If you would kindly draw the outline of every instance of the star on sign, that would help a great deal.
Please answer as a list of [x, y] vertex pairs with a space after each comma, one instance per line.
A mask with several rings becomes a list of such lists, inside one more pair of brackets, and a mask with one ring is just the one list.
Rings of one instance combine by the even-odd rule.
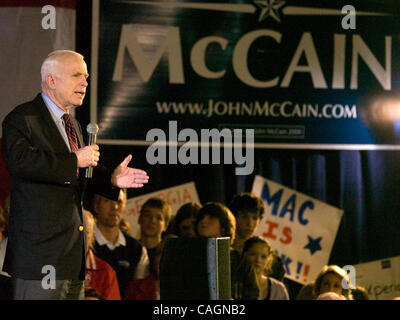
[[280, 20], [279, 9], [283, 6], [285, 5], [285, 1], [279, 0], [254, 0], [254, 3], [261, 9], [260, 18], [259, 16], [258, 22], [260, 22], [264, 20], [269, 16], [270, 16], [278, 22], [282, 22]]
[[303, 248], [305, 249], [309, 249], [312, 256], [316, 251], [318, 251], [322, 250], [320, 243], [322, 239], [322, 237], [316, 238], [315, 239], [308, 235], [308, 244]]

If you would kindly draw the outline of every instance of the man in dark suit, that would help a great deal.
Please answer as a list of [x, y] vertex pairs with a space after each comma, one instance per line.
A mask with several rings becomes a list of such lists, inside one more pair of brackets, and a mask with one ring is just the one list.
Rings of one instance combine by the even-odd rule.
[[[14, 299], [76, 299], [83, 298], [85, 269], [85, 230], [82, 215], [81, 199], [84, 186], [84, 168], [97, 166], [99, 159], [99, 147], [95, 145], [85, 146], [79, 123], [68, 114], [72, 108], [82, 105], [86, 90], [88, 73], [84, 57], [74, 51], [60, 50], [52, 53], [43, 62], [41, 70], [42, 84], [42, 92], [33, 100], [17, 107], [7, 115], [3, 122], [3, 132], [2, 147], [6, 164], [11, 177], [11, 196], [9, 229], [9, 238], [4, 265], [4, 270], [13, 276]], [[127, 167], [132, 155], [128, 155], [124, 160], [106, 179], [114, 186], [121, 188], [141, 188], [148, 180], [148, 176], [143, 170]]]

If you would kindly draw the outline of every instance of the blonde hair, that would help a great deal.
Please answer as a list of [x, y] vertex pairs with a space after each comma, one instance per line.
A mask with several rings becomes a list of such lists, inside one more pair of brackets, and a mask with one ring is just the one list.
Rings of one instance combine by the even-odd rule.
[[[87, 239], [88, 243], [87, 244], [90, 249], [93, 249], [94, 247], [95, 240], [94, 233], [95, 218], [94, 217], [90, 212], [84, 209], [83, 210], [83, 216], [85, 224], [86, 229]], [[89, 236], [91, 236], [90, 240], [89, 237]]]
[[66, 55], [74, 55], [84, 59], [84, 56], [74, 51], [70, 50], [55, 50], [49, 54], [43, 62], [41, 68], [41, 80], [43, 85], [46, 81], [46, 79], [47, 75], [55, 73], [56, 69], [61, 58], [62, 57]]

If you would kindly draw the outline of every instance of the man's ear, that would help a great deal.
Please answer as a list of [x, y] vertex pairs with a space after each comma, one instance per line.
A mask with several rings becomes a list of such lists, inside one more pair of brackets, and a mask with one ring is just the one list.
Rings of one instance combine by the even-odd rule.
[[54, 89], [55, 87], [55, 79], [53, 75], [49, 74], [48, 74], [45, 79], [46, 80], [46, 84], [49, 88]]

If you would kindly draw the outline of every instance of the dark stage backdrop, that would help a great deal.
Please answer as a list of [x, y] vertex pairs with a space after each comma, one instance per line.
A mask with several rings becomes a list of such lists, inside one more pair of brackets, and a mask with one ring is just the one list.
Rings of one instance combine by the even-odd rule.
[[299, 150], [255, 150], [256, 165], [253, 174], [248, 176], [236, 176], [234, 165], [148, 165], [145, 157], [146, 147], [108, 146], [101, 146], [102, 161], [111, 166], [116, 166], [127, 153], [133, 153], [132, 164], [147, 171], [150, 176], [150, 183], [142, 189], [130, 192], [131, 197], [191, 181], [195, 182], [201, 202], [216, 201], [228, 203], [236, 193], [251, 190], [255, 175], [260, 175], [339, 208], [343, 209], [344, 213], [332, 252], [330, 262], [340, 266], [400, 255], [400, 235], [398, 231], [400, 226], [400, 172], [397, 168], [400, 158], [400, 152], [386, 151], [321, 151]]
[[[253, 174], [248, 176], [235, 176], [235, 166], [224, 165], [149, 165], [146, 160], [147, 147], [133, 146], [119, 146], [101, 145], [101, 161], [110, 166], [116, 166], [128, 152], [133, 154], [132, 166], [148, 171], [151, 180], [143, 189], [130, 192], [129, 197], [135, 196], [191, 181], [195, 181], [201, 202], [214, 201], [229, 202], [235, 194], [244, 191], [250, 191], [255, 175], [259, 175], [277, 182], [344, 210], [344, 214], [336, 238], [329, 262], [340, 266], [385, 258], [400, 255], [400, 171], [398, 167], [400, 160], [400, 151], [350, 151], [332, 150], [328, 151], [306, 150], [255, 149], [255, 168]], [[85, 55], [90, 68], [90, 59], [91, 1], [78, 1], [77, 10], [77, 50]], [[90, 97], [88, 94], [84, 104], [76, 113], [83, 127], [89, 122]]]

